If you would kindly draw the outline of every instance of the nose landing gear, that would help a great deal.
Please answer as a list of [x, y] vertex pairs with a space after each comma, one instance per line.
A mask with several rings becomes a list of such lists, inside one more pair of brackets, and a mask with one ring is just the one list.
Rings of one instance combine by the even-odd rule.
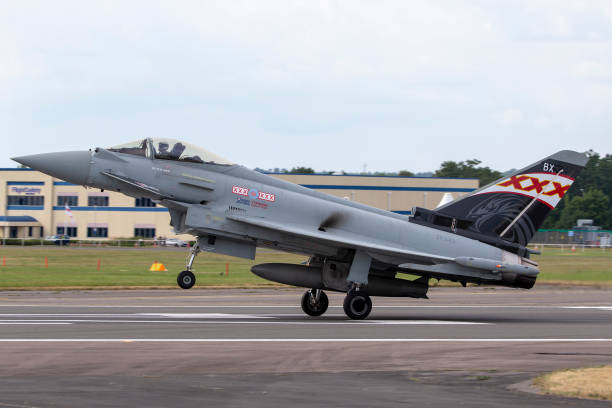
[[177, 277], [177, 282], [180, 287], [184, 289], [190, 289], [195, 283], [196, 279], [194, 274], [189, 270], [185, 270], [185, 271], [180, 272]]
[[200, 251], [199, 246], [199, 240], [196, 240], [195, 244], [192, 248], [189, 255], [185, 271], [180, 272], [177, 277], [177, 283], [181, 288], [185, 289], [189, 289], [194, 286], [196, 280], [195, 276], [191, 270], [195, 258]]

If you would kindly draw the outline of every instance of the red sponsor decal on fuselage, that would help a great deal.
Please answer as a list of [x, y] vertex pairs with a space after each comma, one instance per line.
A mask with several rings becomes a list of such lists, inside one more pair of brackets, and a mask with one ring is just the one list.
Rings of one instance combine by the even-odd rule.
[[239, 186], [233, 185], [232, 189], [232, 193], [239, 195], [248, 197], [251, 193], [252, 198], [256, 198], [260, 200], [271, 202], [275, 202], [275, 194], [271, 193], [263, 192], [259, 192], [256, 190], [252, 190], [248, 188]]
[[275, 201], [275, 195], [271, 193], [259, 192], [258, 198], [261, 200], [273, 202]]
[[247, 188], [234, 185], [232, 188], [232, 192], [235, 194], [244, 196], [248, 196], [249, 194], [249, 189]]

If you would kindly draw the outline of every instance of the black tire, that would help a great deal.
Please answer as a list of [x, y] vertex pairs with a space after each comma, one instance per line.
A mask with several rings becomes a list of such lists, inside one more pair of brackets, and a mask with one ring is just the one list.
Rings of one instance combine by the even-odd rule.
[[190, 271], [182, 271], [184, 272], [179, 273], [177, 277], [177, 282], [180, 287], [184, 289], [189, 289], [194, 286], [196, 279], [194, 274]]
[[311, 301], [311, 291], [309, 290], [304, 293], [302, 297], [301, 304], [302, 309], [307, 315], [315, 317], [320, 316], [325, 313], [328, 308], [329, 302], [327, 295], [322, 291], [319, 296], [319, 302], [313, 304]]
[[352, 290], [347, 293], [343, 303], [343, 308], [346, 315], [350, 318], [356, 320], [361, 320], [366, 318], [370, 313], [372, 309], [372, 302], [369, 296], [363, 290], [359, 291], [355, 290]]

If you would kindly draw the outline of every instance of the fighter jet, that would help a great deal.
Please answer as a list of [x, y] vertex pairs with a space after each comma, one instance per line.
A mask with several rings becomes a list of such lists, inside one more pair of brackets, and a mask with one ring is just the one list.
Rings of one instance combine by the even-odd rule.
[[177, 284], [187, 290], [194, 285], [193, 261], [201, 250], [254, 260], [257, 247], [307, 255], [310, 259], [304, 264], [269, 263], [252, 266], [252, 273], [275, 282], [307, 288], [301, 300], [302, 311], [311, 316], [321, 316], [328, 308], [328, 298], [324, 290], [346, 292], [342, 308], [350, 319], [365, 319], [372, 310], [371, 296], [426, 298], [430, 279], [444, 279], [456, 282], [495, 285], [529, 289], [534, 286], [539, 272], [537, 263], [529, 258], [537, 252], [526, 247], [548, 213], [556, 207], [588, 160], [587, 155], [567, 150], [558, 152], [434, 210], [416, 207], [408, 217], [332, 196], [265, 175], [229, 161], [198, 147], [174, 139], [149, 138], [115, 147], [90, 150], [39, 154], [14, 158], [18, 162], [42, 172], [78, 185], [119, 192], [134, 197], [148, 197], [169, 210], [172, 225], [176, 234], [192, 234], [197, 238], [186, 264], [186, 269], [178, 274]]

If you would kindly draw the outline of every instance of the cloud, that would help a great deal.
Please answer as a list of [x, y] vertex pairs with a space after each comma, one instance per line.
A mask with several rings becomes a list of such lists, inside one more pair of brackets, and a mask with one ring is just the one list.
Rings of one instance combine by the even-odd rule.
[[490, 135], [514, 131], [513, 138], [533, 144], [534, 161], [554, 143], [585, 150], [612, 151], [609, 135], [612, 125], [611, 111], [612, 15], [608, 2], [526, 1], [522, 2], [380, 1], [259, 1], [106, 2], [93, 4], [74, 1], [43, 3], [13, 2], [2, 8], [0, 19], [0, 123], [9, 135], [6, 157], [0, 157], [0, 165], [9, 166], [8, 156], [30, 153], [33, 145], [40, 152], [60, 149], [59, 145], [85, 149], [97, 144], [110, 145], [147, 136], [166, 136], [186, 139], [250, 167], [291, 167], [298, 162], [321, 169], [359, 170], [366, 159], [371, 170], [432, 170], [442, 161], [477, 157], [498, 169], [516, 167], [511, 151], [501, 158], [490, 144]]
[[524, 119], [524, 114], [519, 109], [513, 108], [508, 108], [501, 111], [497, 112], [492, 115], [494, 120], [498, 123], [503, 126], [513, 126], [522, 123]]
[[612, 80], [612, 63], [604, 63], [596, 61], [582, 61], [575, 64], [572, 68], [573, 73], [577, 76], [588, 79], [595, 79]]

